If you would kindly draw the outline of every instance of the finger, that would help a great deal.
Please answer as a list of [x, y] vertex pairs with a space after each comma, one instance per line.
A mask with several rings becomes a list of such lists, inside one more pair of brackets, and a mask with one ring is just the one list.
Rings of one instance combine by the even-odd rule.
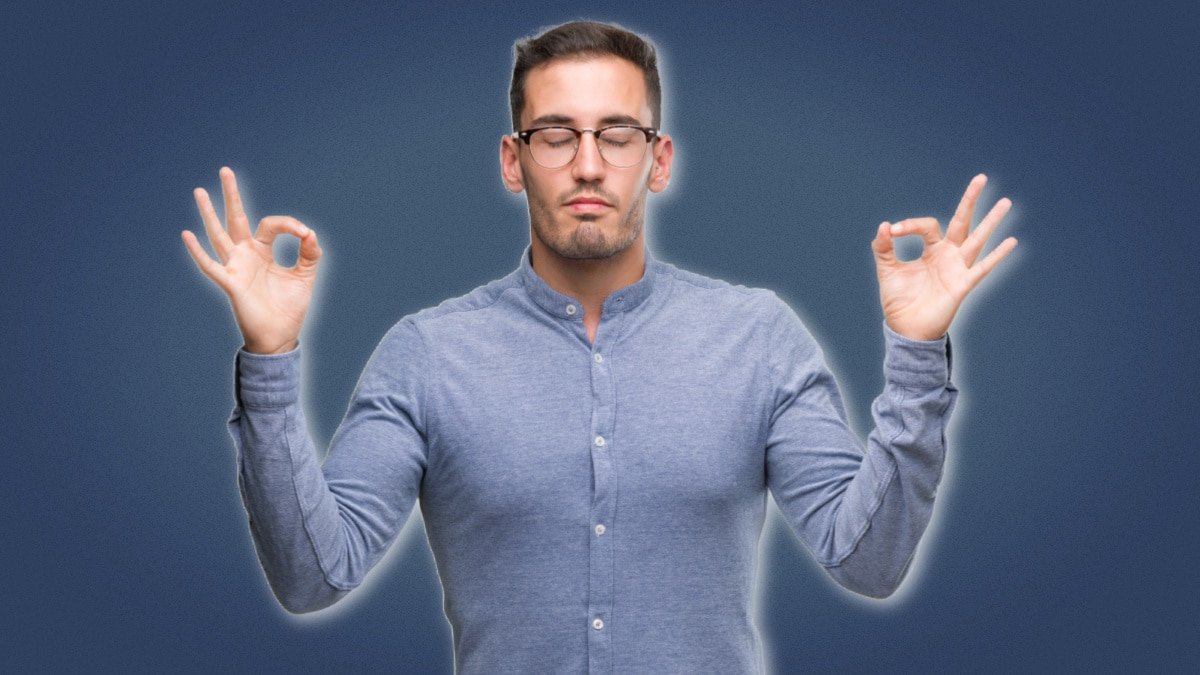
[[284, 233], [293, 235], [302, 240], [311, 230], [295, 218], [288, 216], [268, 216], [261, 219], [255, 233], [255, 239], [263, 244], [271, 246], [278, 235]]
[[188, 230], [184, 230], [180, 234], [189, 253], [202, 273], [223, 289], [227, 288], [228, 279], [227, 274], [223, 266], [215, 261], [205, 252], [194, 234]]
[[925, 217], [904, 220], [892, 225], [890, 229], [891, 236], [920, 235], [927, 246], [937, 243], [941, 238], [940, 226], [935, 218]]
[[234, 242], [239, 242], [250, 237], [249, 224], [237, 186], [234, 172], [228, 167], [221, 167], [220, 174], [224, 197], [226, 218], [229, 229], [229, 235]]
[[308, 231], [301, 236], [301, 242], [298, 259], [295, 265], [296, 269], [302, 271], [311, 271], [316, 267], [323, 252], [317, 241], [317, 235], [315, 231], [310, 228], [304, 228]]
[[1015, 237], [1008, 237], [989, 254], [976, 264], [970, 268], [971, 279], [970, 283], [972, 288], [985, 278], [996, 266], [1001, 261], [1016, 247], [1018, 242]]
[[973, 264], [996, 227], [1012, 206], [1012, 202], [1007, 198], [1002, 198], [993, 207], [962, 245], [961, 249], [964, 261], [968, 265]]
[[234, 244], [222, 226], [207, 192], [202, 188], [197, 187], [194, 191], [194, 195], [209, 240], [222, 263], [227, 261]]
[[968, 233], [977, 201], [987, 180], [985, 175], [981, 173], [975, 176], [969, 184], [947, 228], [946, 238], [957, 244], [962, 244]]
[[896, 265], [896, 259], [894, 249], [894, 241], [890, 233], [890, 224], [885, 221], [877, 229], [877, 233], [875, 238], [872, 242], [872, 249], [878, 264], [884, 266]]

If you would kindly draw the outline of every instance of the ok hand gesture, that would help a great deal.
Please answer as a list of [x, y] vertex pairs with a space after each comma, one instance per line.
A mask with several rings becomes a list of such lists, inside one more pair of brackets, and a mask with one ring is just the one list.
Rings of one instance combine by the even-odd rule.
[[[223, 227], [205, 190], [197, 187], [194, 194], [209, 240], [221, 262], [215, 261], [205, 252], [192, 232], [185, 229], [181, 234], [186, 248], [200, 270], [227, 294], [245, 342], [244, 350], [256, 353], [282, 353], [294, 349], [311, 299], [321, 252], [316, 233], [294, 218], [286, 216], [267, 216], [260, 221], [255, 234], [251, 235], [232, 169], [224, 166], [220, 171], [228, 233]], [[275, 262], [272, 249], [273, 240], [281, 233], [295, 235], [301, 242], [298, 260], [293, 267], [283, 267]]]
[[[880, 298], [886, 322], [893, 331], [915, 340], [934, 340], [943, 337], [966, 295], [1018, 244], [1016, 238], [1008, 237], [982, 260], [975, 262], [988, 238], [1012, 205], [1007, 198], [999, 200], [976, 229], [968, 235], [976, 202], [986, 182], [986, 177], [980, 173], [969, 183], [943, 239], [938, 221], [931, 217], [906, 219], [895, 224], [881, 223], [872, 244], [880, 287]], [[924, 248], [920, 259], [904, 262], [895, 257], [893, 237], [914, 234], [923, 236]]]

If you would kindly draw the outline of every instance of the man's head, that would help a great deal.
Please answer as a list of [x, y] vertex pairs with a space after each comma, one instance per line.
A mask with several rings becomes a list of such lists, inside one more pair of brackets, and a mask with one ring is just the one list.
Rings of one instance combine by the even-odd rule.
[[[646, 190], [661, 191], [668, 184], [674, 146], [666, 134], [634, 135], [635, 143], [646, 144], [644, 155], [632, 163], [617, 156], [617, 144], [585, 132], [578, 139], [574, 157], [562, 165], [534, 157], [530, 144], [537, 138], [504, 136], [501, 146], [502, 179], [511, 192], [527, 191], [534, 248], [544, 247], [565, 258], [594, 259], [611, 257], [642, 239]], [[571, 22], [518, 42], [510, 98], [515, 132], [552, 126], [594, 130], [616, 125], [657, 129], [661, 119], [661, 93], [654, 49], [646, 40], [619, 27], [591, 22]], [[603, 204], [583, 205], [575, 201], [585, 197], [599, 199]]]

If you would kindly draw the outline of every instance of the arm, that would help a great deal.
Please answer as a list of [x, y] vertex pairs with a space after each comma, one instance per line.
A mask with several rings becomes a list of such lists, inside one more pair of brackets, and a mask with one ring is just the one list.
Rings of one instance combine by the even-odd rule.
[[819, 347], [792, 310], [779, 300], [772, 365], [775, 399], [766, 451], [768, 485], [786, 520], [821, 565], [841, 586], [870, 597], [881, 598], [891, 595], [901, 582], [932, 513], [935, 492], [941, 477], [945, 451], [944, 431], [958, 393], [951, 381], [949, 337], [933, 341], [912, 341], [885, 326], [884, 389], [872, 405], [874, 428], [868, 437], [865, 452], [858, 437], [848, 427], [840, 394]]
[[[883, 598], [895, 591], [905, 574], [930, 517], [945, 455], [945, 429], [958, 392], [950, 380], [950, 349], [948, 328], [967, 294], [1017, 246], [1011, 236], [977, 262], [986, 241], [1012, 204], [1007, 198], [999, 201], [971, 233], [969, 223], [987, 178], [980, 173], [968, 185], [944, 237], [935, 218], [917, 218], [881, 224], [872, 243], [885, 322], [884, 390], [871, 406], [875, 429], [869, 434], [865, 453], [849, 429], [836, 383], [826, 367], [821, 351], [793, 311], [782, 302], [772, 334], [777, 339], [771, 351], [775, 398], [767, 450], [768, 485], [789, 522], [827, 571], [843, 586], [870, 597]], [[920, 235], [925, 245], [920, 259], [903, 263], [895, 257], [893, 236]]]
[[356, 387], [347, 412], [334, 435], [324, 465], [319, 465], [298, 398], [300, 361], [299, 349], [279, 355], [260, 355], [238, 350], [236, 401], [228, 428], [237, 449], [238, 483], [258, 555], [275, 596], [287, 610], [296, 613], [314, 611], [333, 604], [362, 582], [406, 523], [417, 498], [427, 462], [423, 415], [420, 404], [425, 370], [424, 347], [416, 326], [404, 319], [389, 331], [372, 355]]
[[[236, 404], [228, 423], [237, 451], [239, 488], [247, 511], [255, 546], [272, 589], [283, 606], [293, 612], [314, 611], [334, 603], [360, 582], [404, 525], [416, 497], [425, 466], [423, 423], [419, 402], [425, 348], [412, 321], [401, 321], [381, 341], [360, 379], [346, 416], [333, 437], [325, 464], [319, 466], [299, 402], [299, 334], [311, 299], [321, 253], [315, 232], [293, 218], [281, 216], [264, 217], [252, 236], [233, 172], [224, 166], [220, 172], [229, 231], [223, 227], [206, 192], [198, 187], [193, 194], [218, 261], [206, 254], [191, 231], [181, 233], [185, 245], [200, 271], [227, 294], [245, 343], [238, 353], [235, 380]], [[297, 263], [288, 269], [275, 263], [271, 247], [277, 235], [287, 233], [301, 241]]]

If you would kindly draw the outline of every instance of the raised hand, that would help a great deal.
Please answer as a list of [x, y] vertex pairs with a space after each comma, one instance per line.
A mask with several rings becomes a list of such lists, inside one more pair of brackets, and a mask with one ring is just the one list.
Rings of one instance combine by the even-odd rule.
[[[220, 261], [213, 260], [205, 251], [191, 231], [183, 230], [181, 235], [187, 250], [201, 271], [227, 294], [245, 342], [244, 349], [249, 352], [269, 354], [287, 352], [295, 348], [312, 295], [321, 251], [315, 232], [290, 216], [269, 216], [261, 219], [253, 237], [238, 191], [233, 170], [223, 166], [220, 173], [228, 231], [223, 228], [206, 190], [196, 187], [194, 194], [209, 240]], [[291, 267], [284, 267], [274, 261], [272, 246], [276, 236], [284, 233], [294, 235], [301, 241], [298, 261]]]
[[[893, 331], [915, 340], [935, 340], [945, 335], [953, 318], [967, 294], [1002, 260], [1017, 246], [1017, 238], [1008, 237], [983, 259], [975, 262], [988, 238], [1012, 205], [1007, 198], [999, 200], [975, 230], [969, 233], [975, 205], [986, 182], [986, 176], [979, 174], [969, 184], [943, 238], [937, 219], [928, 217], [907, 219], [894, 224], [882, 222], [872, 243], [880, 287], [880, 298], [886, 322]], [[920, 259], [906, 262], [899, 261], [895, 256], [893, 237], [913, 234], [923, 236], [924, 248]]]

